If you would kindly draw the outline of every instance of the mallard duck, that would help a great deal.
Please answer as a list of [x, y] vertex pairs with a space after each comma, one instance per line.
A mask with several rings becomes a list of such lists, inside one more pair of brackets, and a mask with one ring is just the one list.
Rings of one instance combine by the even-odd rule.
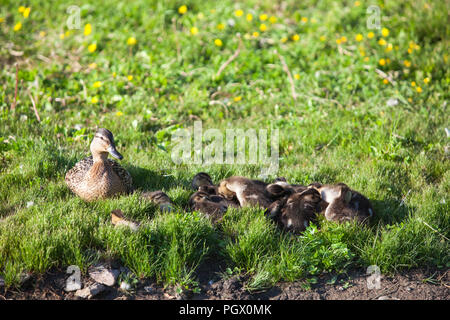
[[315, 222], [317, 213], [320, 213], [322, 200], [319, 192], [312, 188], [311, 189], [307, 189], [302, 192], [293, 193], [275, 201], [269, 207], [266, 212], [279, 226], [288, 231], [295, 233], [299, 233], [305, 230], [309, 226], [310, 222]]
[[237, 199], [239, 202], [241, 207], [250, 206], [257, 206], [267, 208], [270, 206], [274, 199], [274, 194], [270, 193], [267, 189], [268, 184], [258, 180], [253, 180], [239, 176], [232, 176], [220, 182], [218, 189], [218, 194], [229, 200]]
[[369, 219], [373, 217], [374, 213], [373, 207], [368, 199], [360, 193], [351, 189], [345, 183], [339, 183], [335, 185], [322, 185], [318, 183], [310, 184], [310, 188], [313, 188], [321, 194], [321, 198], [326, 202], [324, 213], [326, 219], [330, 221], [344, 222], [345, 221], [356, 220], [360, 222], [367, 223]]
[[211, 178], [208, 174], [204, 172], [200, 172], [195, 175], [191, 183], [191, 187], [196, 191], [202, 186], [212, 186], [214, 185]]
[[90, 145], [90, 150], [93, 156], [87, 157], [76, 163], [74, 167], [68, 171], [65, 177], [66, 183], [71, 191], [86, 201], [90, 201], [98, 199], [108, 198], [121, 193], [128, 193], [133, 190], [132, 183], [132, 178], [129, 172], [126, 170], [115, 161], [108, 158], [108, 153], [119, 160], [123, 157], [116, 149], [112, 133], [106, 129], [102, 128], [97, 130]]
[[221, 219], [228, 208], [228, 204], [226, 200], [222, 197], [217, 195], [211, 195], [206, 192], [198, 191], [191, 195], [189, 202], [189, 207], [191, 211], [198, 211], [203, 213], [209, 217], [215, 223], [221, 220]]
[[173, 204], [171, 200], [167, 194], [162, 191], [158, 190], [159, 191], [148, 192], [144, 192], [141, 196], [141, 197], [154, 203], [159, 205], [161, 211], [164, 212], [169, 212], [173, 211]]

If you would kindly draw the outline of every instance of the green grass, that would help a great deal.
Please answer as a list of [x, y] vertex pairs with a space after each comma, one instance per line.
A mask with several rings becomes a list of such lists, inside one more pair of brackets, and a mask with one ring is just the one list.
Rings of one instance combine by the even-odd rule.
[[[400, 272], [408, 268], [430, 266], [449, 268], [450, 200], [449, 159], [444, 150], [449, 143], [444, 128], [448, 127], [449, 74], [447, 9], [444, 2], [407, 1], [374, 1], [356, 6], [354, 1], [286, 1], [286, 6], [275, 6], [272, 1], [222, 2], [186, 1], [111, 1], [101, 7], [95, 1], [77, 1], [81, 11], [81, 30], [67, 30], [69, 1], [26, 1], [32, 12], [25, 19], [15, 1], [3, 0], [0, 11], [0, 122], [0, 273], [8, 285], [19, 285], [21, 272], [42, 273], [50, 269], [78, 265], [82, 271], [99, 260], [118, 259], [139, 278], [150, 277], [165, 285], [179, 285], [195, 289], [197, 266], [223, 259], [230, 271], [249, 274], [248, 290], [267, 288], [279, 281], [312, 280], [321, 273], [378, 265], [383, 273]], [[231, 175], [259, 176], [261, 165], [225, 165], [174, 164], [171, 158], [171, 135], [176, 128], [191, 128], [195, 119], [201, 119], [204, 131], [211, 127], [225, 132], [226, 128], [280, 130], [280, 167], [278, 175], [301, 184], [344, 182], [372, 199], [377, 215], [369, 227], [352, 224], [338, 225], [322, 220], [299, 237], [283, 233], [257, 209], [229, 210], [220, 225], [214, 226], [199, 213], [186, 213], [190, 180], [199, 171], [208, 171], [216, 182]], [[170, 214], [159, 212], [156, 206], [139, 199], [137, 194], [85, 204], [68, 190], [64, 182], [65, 173], [86, 154], [96, 126], [111, 129], [124, 160], [120, 162], [132, 175], [138, 191], [163, 190], [175, 201], [176, 211]], [[366, 8], [373, 3], [381, 8], [381, 26], [390, 30], [384, 46], [380, 45], [381, 30], [368, 30]], [[114, 228], [109, 222], [111, 210], [118, 209], [144, 226], [137, 232]], [[240, 54], [216, 77], [217, 71], [239, 46], [238, 32], [242, 38]], [[295, 101], [279, 55], [284, 59], [293, 77], [297, 97]], [[14, 100], [16, 61], [19, 65], [19, 87], [15, 111], [10, 110]], [[261, 13], [277, 17], [276, 23], [258, 20]], [[376, 68], [389, 75], [392, 82], [385, 83]], [[35, 101], [41, 122], [34, 115], [30, 94]], [[92, 24], [92, 34], [83, 35], [85, 24]], [[182, 16], [177, 9], [186, 3], [188, 11]], [[126, 45], [129, 37], [137, 38], [134, 46]], [[97, 43], [95, 52], [88, 52], [89, 44]], [[244, 11], [242, 18], [234, 15], [238, 8]], [[388, 105], [388, 99], [397, 99], [398, 105]], [[215, 46], [214, 39], [222, 39], [222, 47]], [[364, 39], [357, 43], [355, 35], [362, 34]], [[20, 21], [22, 28], [15, 32], [13, 28]], [[245, 20], [248, 12], [254, 16], [252, 21]], [[268, 27], [264, 32], [259, 29], [262, 22]], [[196, 27], [199, 33], [191, 35], [191, 27]], [[226, 25], [222, 31], [216, 27], [219, 23]], [[348, 41], [336, 44], [344, 35]], [[93, 84], [99, 80], [102, 85], [97, 89]]]

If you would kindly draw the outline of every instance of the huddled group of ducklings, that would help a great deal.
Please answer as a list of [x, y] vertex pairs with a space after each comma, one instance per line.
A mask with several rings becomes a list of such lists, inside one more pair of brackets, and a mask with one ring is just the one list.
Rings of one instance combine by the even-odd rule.
[[[199, 211], [211, 218], [214, 223], [220, 221], [229, 207], [236, 208], [254, 206], [265, 209], [267, 216], [274, 220], [279, 226], [285, 230], [297, 233], [304, 231], [310, 224], [315, 222], [318, 214], [323, 214], [327, 220], [339, 222], [354, 220], [365, 224], [374, 216], [374, 210], [369, 200], [359, 192], [351, 189], [345, 184], [325, 185], [314, 183], [307, 186], [288, 183], [285, 178], [279, 177], [272, 184], [239, 176], [233, 176], [223, 180], [216, 186], [207, 173], [201, 172], [194, 176], [191, 186], [195, 191], [190, 197], [188, 206], [191, 211]], [[107, 158], [109, 154], [118, 159], [123, 159], [122, 155], [117, 151], [112, 133], [108, 130], [101, 128], [95, 134], [90, 146], [91, 156], [83, 159], [67, 172], [65, 180], [69, 188], [81, 198], [87, 201], [111, 197], [117, 194], [129, 193], [134, 190], [130, 173], [115, 161]], [[162, 210], [170, 211], [172, 207], [172, 201], [163, 191], [143, 192], [142, 197], [158, 204]], [[127, 221], [119, 209], [112, 213], [112, 224], [126, 224], [134, 229], [137, 225]]]

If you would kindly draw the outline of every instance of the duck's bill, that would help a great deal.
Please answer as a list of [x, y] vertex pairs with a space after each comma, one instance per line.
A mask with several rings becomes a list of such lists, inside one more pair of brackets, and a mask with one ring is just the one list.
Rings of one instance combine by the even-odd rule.
[[108, 152], [115, 158], [120, 160], [123, 159], [123, 156], [117, 151], [115, 147], [112, 146], [108, 148]]

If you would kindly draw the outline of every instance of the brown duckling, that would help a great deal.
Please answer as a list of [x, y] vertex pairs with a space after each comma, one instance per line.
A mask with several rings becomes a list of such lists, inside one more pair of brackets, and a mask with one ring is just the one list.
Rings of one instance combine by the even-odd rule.
[[139, 227], [139, 224], [135, 222], [126, 219], [123, 213], [120, 209], [116, 209], [118, 210], [113, 210], [111, 213], [111, 223], [115, 226], [124, 226], [129, 227], [132, 231], [137, 231]]
[[154, 203], [159, 205], [160, 210], [163, 212], [165, 211], [170, 212], [173, 210], [173, 204], [171, 200], [168, 196], [167, 194], [162, 191], [155, 191], [151, 192], [144, 192], [141, 196], [141, 197]]
[[200, 172], [195, 175], [191, 183], [191, 187], [196, 191], [198, 190], [200, 186], [214, 186], [213, 182], [211, 178], [208, 174], [204, 172]]
[[276, 223], [286, 230], [295, 233], [299, 233], [304, 231], [308, 227], [311, 222], [316, 222], [316, 216], [320, 211], [321, 204], [322, 200], [318, 191], [314, 189], [306, 189], [305, 191], [298, 193], [294, 193], [290, 195], [273, 202], [266, 212], [270, 218], [274, 219]]
[[227, 202], [223, 197], [215, 195], [211, 195], [206, 192], [201, 191], [197, 191], [190, 197], [189, 202], [189, 207], [191, 211], [198, 211], [203, 213], [212, 219], [213, 223], [219, 222], [228, 208]]
[[351, 189], [345, 183], [339, 183], [335, 185], [322, 185], [318, 183], [315, 183], [309, 186], [320, 193], [322, 198], [327, 204], [324, 213], [326, 220], [333, 221], [343, 222], [345, 221], [356, 220], [360, 222], [367, 223], [369, 219], [373, 217], [374, 211], [370, 201], [360, 193]]
[[218, 189], [218, 193], [228, 200], [237, 199], [241, 207], [250, 206], [257, 206], [265, 208], [269, 207], [273, 201], [273, 196], [267, 189], [267, 183], [257, 180], [253, 180], [239, 176], [232, 176], [220, 182]]

